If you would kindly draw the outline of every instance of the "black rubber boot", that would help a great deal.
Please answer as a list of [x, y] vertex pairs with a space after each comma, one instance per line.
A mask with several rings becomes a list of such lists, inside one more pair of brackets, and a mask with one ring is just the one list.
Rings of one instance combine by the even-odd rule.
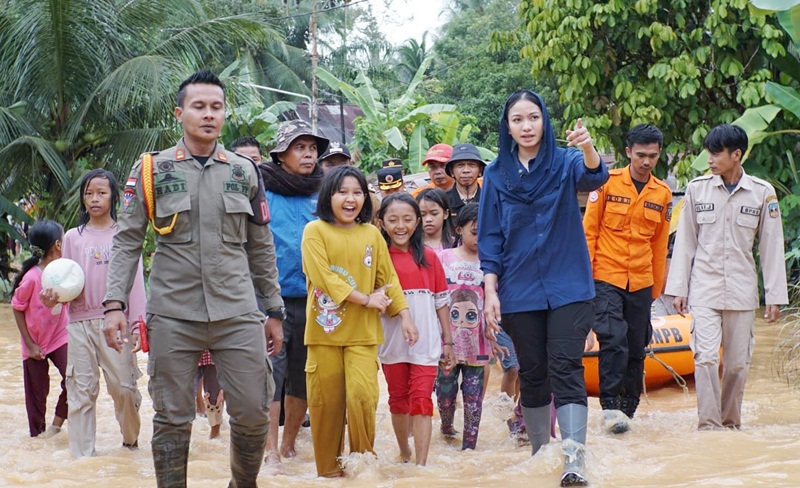
[[568, 404], [558, 408], [556, 414], [562, 438], [562, 449], [565, 456], [565, 464], [561, 479], [561, 486], [585, 486], [589, 484], [585, 472], [585, 447], [588, 411], [587, 407], [579, 404]]
[[166, 442], [152, 443], [151, 446], [154, 463], [157, 484], [158, 488], [185, 488], [186, 484], [189, 448], [189, 441], [168, 441]]
[[258, 436], [246, 436], [232, 432], [230, 448], [231, 470], [232, 478], [228, 488], [253, 488], [257, 487], [256, 480], [260, 470], [264, 456], [265, 442], [266, 434]]

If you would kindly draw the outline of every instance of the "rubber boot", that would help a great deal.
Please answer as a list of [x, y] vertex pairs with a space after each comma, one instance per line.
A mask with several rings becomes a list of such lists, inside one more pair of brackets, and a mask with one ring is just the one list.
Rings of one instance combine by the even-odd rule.
[[231, 445], [230, 453], [232, 478], [228, 488], [253, 488], [257, 487], [256, 479], [259, 473], [264, 456], [266, 432], [262, 435], [252, 436], [241, 435], [231, 431]]
[[522, 415], [524, 420], [525, 426], [531, 446], [532, 456], [535, 455], [542, 446], [549, 443], [550, 437], [550, 421], [551, 417], [550, 410], [550, 404], [545, 406], [529, 408], [530, 407], [522, 407]]
[[556, 414], [562, 438], [562, 449], [565, 456], [565, 464], [561, 479], [561, 486], [587, 486], [588, 482], [585, 472], [585, 444], [587, 428], [587, 421], [588, 411], [587, 407], [579, 404], [567, 404], [558, 408]]
[[605, 432], [613, 434], [620, 434], [628, 431], [629, 429], [628, 418], [621, 409], [621, 401], [619, 396], [614, 398], [601, 398], [600, 403], [603, 410], [603, 420], [602, 425]]
[[187, 441], [183, 442], [179, 441], [166, 441], [168, 442], [152, 443], [151, 445], [157, 484], [158, 488], [185, 488], [186, 484], [188, 460], [189, 448], [190, 443]]

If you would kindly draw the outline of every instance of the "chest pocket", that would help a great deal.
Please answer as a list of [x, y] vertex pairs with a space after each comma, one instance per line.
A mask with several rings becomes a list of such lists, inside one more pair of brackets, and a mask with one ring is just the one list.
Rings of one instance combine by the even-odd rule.
[[607, 202], [603, 215], [602, 223], [604, 227], [614, 230], [622, 230], [626, 222], [629, 206], [625, 204], [612, 202]]
[[163, 235], [156, 233], [156, 238], [157, 242], [173, 243], [185, 243], [191, 241], [191, 230], [188, 213], [191, 208], [191, 200], [188, 192], [182, 192], [180, 193], [167, 193], [156, 197], [155, 222], [160, 227], [167, 227], [172, 223], [173, 215], [178, 214], [173, 231], [167, 234]]
[[653, 209], [648, 208], [644, 208], [643, 216], [645, 217], [641, 221], [641, 229], [640, 231], [641, 235], [650, 237], [654, 235], [657, 227], [661, 220], [661, 213]]
[[249, 200], [245, 195], [236, 193], [224, 193], [223, 198], [225, 210], [221, 227], [222, 231], [222, 240], [227, 243], [240, 244], [247, 242], [247, 222], [249, 217], [253, 215], [253, 211]]
[[745, 214], [741, 213], [737, 215], [736, 222], [739, 226], [752, 229], [757, 229], [759, 225], [760, 218], [757, 216]]
[[696, 212], [696, 223], [700, 225], [708, 224], [712, 224], [716, 222], [716, 214], [712, 211], [706, 212]]

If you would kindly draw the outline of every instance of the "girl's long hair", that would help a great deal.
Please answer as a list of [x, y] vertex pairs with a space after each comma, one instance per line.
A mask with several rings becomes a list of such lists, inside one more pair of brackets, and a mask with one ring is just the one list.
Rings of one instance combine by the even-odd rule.
[[119, 186], [115, 176], [109, 171], [102, 169], [93, 169], [85, 174], [81, 181], [79, 198], [80, 204], [78, 219], [78, 232], [81, 233], [91, 218], [85, 204], [84, 195], [89, 183], [95, 178], [105, 178], [109, 183], [111, 198], [110, 210], [112, 219], [115, 221], [117, 220], [117, 208], [119, 200]]
[[[409, 205], [414, 209], [418, 223], [410, 239], [410, 249], [415, 262], [418, 267], [430, 267], [424, 257], [425, 249], [421, 220], [421, 212], [418, 204], [407, 192], [399, 192], [391, 194], [382, 200], [378, 214], [378, 218], [382, 221], [387, 210], [393, 203], [398, 202], [404, 203]], [[391, 238], [381, 225], [381, 233], [384, 237], [388, 245], [391, 245]]]
[[416, 201], [420, 203], [424, 200], [431, 202], [441, 207], [444, 213], [445, 217], [442, 228], [442, 245], [445, 249], [454, 247], [456, 240], [454, 229], [451, 216], [451, 210], [447, 194], [442, 190], [438, 188], [426, 188], [419, 193], [416, 197]]
[[32, 256], [22, 263], [22, 268], [14, 280], [11, 293], [13, 294], [19, 286], [24, 276], [44, 258], [57, 241], [61, 240], [63, 236], [63, 229], [61, 225], [54, 221], [50, 220], [43, 220], [33, 225], [28, 232], [28, 239]]

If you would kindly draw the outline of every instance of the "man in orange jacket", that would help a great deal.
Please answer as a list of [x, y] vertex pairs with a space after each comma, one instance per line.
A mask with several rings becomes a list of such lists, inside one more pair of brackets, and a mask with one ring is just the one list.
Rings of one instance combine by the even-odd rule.
[[659, 129], [650, 125], [637, 125], [627, 133], [626, 153], [631, 163], [624, 168], [611, 170], [608, 182], [589, 196], [583, 221], [596, 288], [594, 330], [600, 344], [599, 366], [600, 382], [600, 402], [604, 412], [604, 425], [609, 432], [620, 433], [629, 430], [627, 419], [633, 417], [642, 391], [645, 349], [651, 338], [650, 311], [652, 302], [663, 290], [672, 202], [671, 190], [666, 184], [651, 174], [660, 157], [664, 137]]

